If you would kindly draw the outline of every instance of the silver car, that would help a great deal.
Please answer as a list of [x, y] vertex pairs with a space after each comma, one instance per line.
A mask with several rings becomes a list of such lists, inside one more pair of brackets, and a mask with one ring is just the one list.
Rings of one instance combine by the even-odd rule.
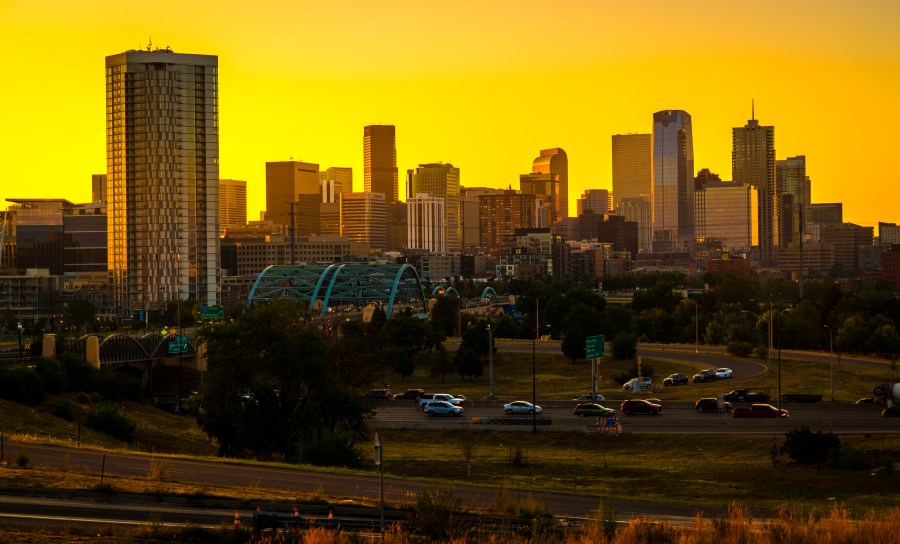
[[505, 404], [503, 408], [507, 414], [530, 414], [534, 413], [538, 414], [542, 413], [542, 408], [539, 406], [526, 401], [514, 401], [510, 403]]

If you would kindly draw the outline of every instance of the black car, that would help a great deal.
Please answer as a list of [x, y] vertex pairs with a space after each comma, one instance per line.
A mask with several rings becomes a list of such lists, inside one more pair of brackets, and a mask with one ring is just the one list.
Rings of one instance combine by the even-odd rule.
[[900, 407], [896, 406], [893, 407], [885, 408], [881, 414], [884, 417], [900, 417]]
[[425, 389], [415, 388], [417, 389], [408, 389], [402, 393], [395, 394], [393, 397], [395, 399], [417, 399], [425, 396]]
[[615, 415], [615, 410], [595, 403], [580, 403], [573, 410], [574, 415], [582, 417], [606, 417]]
[[643, 399], [633, 399], [631, 400], [626, 400], [621, 404], [620, 408], [623, 413], [627, 415], [636, 414], [647, 414], [658, 415], [662, 409], [661, 404], [655, 404]]
[[[717, 398], [701, 398], [695, 402], [695, 408], [698, 412], [719, 411], [719, 404]], [[729, 413], [732, 409], [732, 404], [729, 402], [724, 402], [724, 411]]]
[[693, 383], [704, 383], [718, 380], [715, 370], [702, 370], [693, 376]]
[[393, 397], [389, 389], [378, 389], [374, 390], [365, 391], [364, 398], [368, 400], [392, 400]]
[[687, 385], [689, 383], [689, 379], [686, 373], [675, 373], [670, 375], [663, 380], [663, 386]]

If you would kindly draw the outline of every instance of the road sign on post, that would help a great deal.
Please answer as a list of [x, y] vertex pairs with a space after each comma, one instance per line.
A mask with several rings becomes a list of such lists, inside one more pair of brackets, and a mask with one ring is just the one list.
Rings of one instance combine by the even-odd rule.
[[177, 355], [186, 354], [188, 350], [188, 338], [183, 335], [175, 335], [170, 341], [168, 345], [168, 355]]
[[605, 347], [605, 335], [597, 335], [595, 336], [586, 337], [586, 359], [590, 360], [604, 357]]
[[221, 306], [211, 306], [207, 307], [202, 307], [200, 311], [200, 317], [204, 319], [224, 318], [224, 308]]

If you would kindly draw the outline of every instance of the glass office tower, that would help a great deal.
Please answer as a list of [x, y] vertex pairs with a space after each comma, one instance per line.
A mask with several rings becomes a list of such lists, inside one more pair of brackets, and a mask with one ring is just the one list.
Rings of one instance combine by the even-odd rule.
[[218, 226], [219, 178], [217, 56], [180, 54], [166, 50], [130, 51], [106, 57], [108, 267], [118, 313], [125, 316], [129, 310], [165, 307], [166, 302], [190, 299], [210, 306], [219, 303], [219, 230]]
[[693, 252], [695, 239], [694, 222], [694, 164], [691, 117], [687, 112], [680, 110], [668, 110], [653, 113], [653, 163], [654, 171], [653, 184], [654, 188], [653, 221], [653, 252], [679, 251], [684, 252]]

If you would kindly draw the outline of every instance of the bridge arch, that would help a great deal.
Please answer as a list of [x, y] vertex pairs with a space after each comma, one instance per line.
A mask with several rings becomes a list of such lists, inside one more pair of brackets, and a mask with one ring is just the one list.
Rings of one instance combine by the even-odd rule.
[[489, 299], [496, 303], [500, 300], [496, 292], [492, 287], [488, 286], [483, 291], [481, 295], [479, 301], [484, 302]]
[[449, 295], [454, 294], [459, 298], [459, 293], [453, 286], [445, 287], [439, 284], [434, 287], [432, 291], [431, 296], [435, 296], [439, 294]]
[[406, 263], [385, 265], [365, 264], [348, 264], [321, 266], [270, 266], [263, 270], [254, 282], [247, 300], [247, 304], [280, 299], [304, 302], [311, 312], [317, 311], [321, 316], [326, 316], [329, 306], [353, 305], [360, 308], [372, 302], [387, 303], [386, 316], [390, 318], [397, 304], [409, 304], [420, 317], [428, 317], [427, 303], [420, 279], [414, 267]]

